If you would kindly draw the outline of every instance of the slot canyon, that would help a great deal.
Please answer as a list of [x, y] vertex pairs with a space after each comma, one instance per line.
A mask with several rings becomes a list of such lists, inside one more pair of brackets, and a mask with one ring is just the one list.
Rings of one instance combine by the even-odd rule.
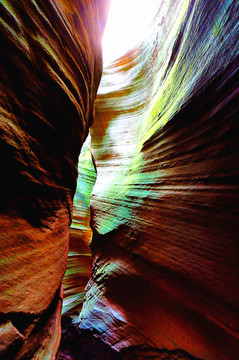
[[0, 112], [1, 185], [0, 190], [0, 360], [16, 360], [235, 360], [239, 359], [239, 130], [238, 64], [239, 0], [158, 0], [152, 20], [145, 28], [140, 41], [103, 67], [102, 41], [112, 0], [0, 0]]

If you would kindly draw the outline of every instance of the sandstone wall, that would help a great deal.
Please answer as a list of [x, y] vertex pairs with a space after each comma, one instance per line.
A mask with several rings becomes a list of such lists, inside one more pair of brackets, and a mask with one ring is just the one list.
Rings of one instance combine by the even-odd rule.
[[101, 0], [66, 1], [48, 0], [23, 0], [15, 1], [7, 0], [0, 2], [0, 43], [1, 47], [0, 68], [0, 149], [1, 153], [0, 222], [1, 235], [0, 248], [0, 279], [1, 283], [0, 300], [0, 357], [8, 359], [54, 359], [57, 351], [60, 339], [60, 324], [62, 295], [61, 284], [67, 261], [69, 228], [72, 218], [72, 202], [76, 186], [78, 158], [82, 144], [86, 137], [94, 116], [94, 102], [102, 71], [101, 50], [101, 38], [109, 2]]
[[91, 251], [89, 247], [89, 243], [92, 235], [92, 231], [90, 227], [90, 197], [96, 178], [96, 171], [92, 159], [90, 145], [91, 145], [90, 136], [88, 136], [82, 148], [78, 163], [78, 174], [76, 191], [73, 203], [73, 214], [72, 223], [70, 228], [69, 245], [68, 260], [66, 272], [63, 279], [63, 308], [62, 312], [63, 316], [74, 318], [79, 316], [83, 304], [85, 287], [90, 277], [91, 271]]
[[[79, 321], [81, 331], [87, 330], [115, 350], [146, 344], [155, 348], [182, 349], [196, 357], [209, 360], [238, 360], [239, 297], [238, 288], [238, 235], [239, 231], [238, 208], [239, 155], [238, 108], [238, 1], [159, 1], [159, 12], [140, 47], [133, 50], [105, 70], [96, 108], [96, 120], [92, 129], [93, 152], [97, 168], [97, 178], [92, 197], [92, 223], [94, 235], [91, 244], [93, 255], [92, 277], [87, 286], [84, 306]], [[131, 358], [140, 359], [148, 357], [143, 352], [134, 352]]]

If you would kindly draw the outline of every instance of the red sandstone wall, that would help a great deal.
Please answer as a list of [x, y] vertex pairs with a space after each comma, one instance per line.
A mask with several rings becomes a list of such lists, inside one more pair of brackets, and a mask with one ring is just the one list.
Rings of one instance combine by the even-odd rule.
[[68, 1], [44, 0], [10, 1], [0, 2], [0, 43], [1, 47], [0, 68], [0, 149], [1, 153], [0, 222], [1, 237], [0, 246], [1, 265], [0, 270], [0, 357], [23, 359], [23, 358], [54, 359], [57, 351], [60, 339], [60, 322], [62, 298], [61, 285], [67, 262], [69, 227], [72, 217], [72, 201], [76, 185], [78, 156], [94, 116], [94, 102], [101, 75], [102, 66], [100, 41], [105, 21], [108, 2], [99, 0]]
[[[94, 336], [118, 351], [129, 346], [147, 344], [151, 347], [173, 349], [180, 348], [197, 357], [209, 360], [237, 360], [239, 347], [238, 336], [239, 320], [238, 263], [238, 242], [239, 224], [238, 209], [239, 160], [238, 145], [239, 141], [238, 116], [238, 3], [234, 1], [179, 1], [168, 1], [168, 11], [163, 18], [160, 11], [152, 25], [151, 36], [139, 47], [106, 69], [102, 81], [102, 89], [97, 101], [96, 120], [92, 129], [93, 151], [97, 167], [97, 178], [92, 197], [92, 223], [94, 235], [91, 245], [93, 253], [93, 264], [92, 277], [86, 288], [87, 292], [79, 325], [80, 330], [90, 330]], [[147, 352], [141, 351], [134, 353], [137, 359], [147, 358]]]

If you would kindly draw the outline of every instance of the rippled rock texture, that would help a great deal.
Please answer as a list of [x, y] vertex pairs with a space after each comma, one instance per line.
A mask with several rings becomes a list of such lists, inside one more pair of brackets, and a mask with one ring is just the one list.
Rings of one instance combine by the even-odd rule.
[[91, 153], [90, 144], [91, 144], [89, 135], [82, 148], [78, 163], [78, 175], [76, 192], [74, 197], [73, 206], [73, 219], [70, 230], [68, 260], [66, 272], [63, 279], [63, 316], [71, 316], [71, 318], [78, 317], [82, 307], [84, 296], [85, 287], [90, 277], [91, 271], [91, 252], [89, 246], [89, 242], [92, 235], [92, 231], [90, 227], [90, 195], [96, 179], [96, 169], [95, 169]]
[[[118, 351], [131, 345], [138, 346], [145, 344], [154, 348], [181, 349], [195, 357], [210, 360], [238, 360], [239, 347], [238, 236], [239, 231], [238, 210], [239, 159], [238, 104], [238, 25], [239, 5], [237, 1], [201, 1], [167, 0], [159, 2], [159, 12], [140, 47], [133, 50], [105, 70], [97, 102], [96, 119], [91, 131], [93, 153], [97, 168], [97, 178], [92, 197], [92, 215], [93, 237], [91, 244], [93, 255], [92, 276], [87, 286], [84, 305], [79, 321], [79, 331], [88, 331], [114, 350]], [[144, 356], [142, 351], [140, 356], [130, 355], [124, 359], [161, 358]]]
[[97, 0], [69, 1], [57, 0], [23, 0], [15, 1], [7, 0], [0, 2], [0, 41], [1, 47], [0, 70], [0, 109], [1, 113], [0, 130], [1, 171], [0, 204], [0, 227], [1, 231], [0, 252], [1, 259], [0, 274], [1, 285], [0, 298], [0, 358], [13, 359], [54, 359], [59, 345], [62, 294], [61, 285], [67, 262], [69, 227], [72, 217], [72, 203], [76, 186], [78, 158], [82, 144], [86, 137], [94, 116], [94, 102], [102, 71], [101, 50], [100, 43], [109, 1]]

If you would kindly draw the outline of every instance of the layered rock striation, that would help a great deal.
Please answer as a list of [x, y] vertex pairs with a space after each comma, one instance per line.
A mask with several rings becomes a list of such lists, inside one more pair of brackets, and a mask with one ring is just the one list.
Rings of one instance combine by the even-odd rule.
[[88, 136], [82, 148], [78, 163], [78, 174], [76, 191], [73, 203], [73, 220], [70, 228], [69, 247], [67, 268], [63, 280], [63, 309], [62, 314], [67, 317], [70, 316], [71, 318], [78, 317], [81, 310], [84, 298], [84, 293], [85, 287], [90, 277], [91, 271], [91, 252], [89, 247], [89, 243], [92, 235], [92, 231], [90, 227], [90, 195], [96, 179], [96, 170], [93, 163], [90, 146], [90, 136]]
[[78, 320], [83, 294], [83, 288], [90, 270], [90, 258], [87, 244], [91, 235], [89, 228], [89, 194], [95, 180], [94, 166], [87, 156], [79, 165], [78, 193], [73, 207], [73, 197], [77, 184], [77, 164], [80, 151], [94, 117], [94, 102], [101, 75], [101, 54], [100, 43], [109, 0], [58, 1], [54, 0], [0, 1], [0, 41], [1, 47], [0, 70], [0, 147], [1, 151], [0, 254], [0, 359], [56, 359], [60, 339], [60, 325], [63, 293], [62, 280], [66, 268], [70, 225], [72, 221], [69, 260], [64, 282], [65, 300], [62, 312], [70, 315], [73, 323], [66, 317], [59, 359], [125, 359], [178, 359], [237, 360], [239, 351], [238, 232], [238, 183], [239, 179], [238, 128], [238, 22], [239, 6], [237, 1], [160, 0], [158, 11], [141, 44], [106, 69], [96, 104], [96, 119], [91, 129], [92, 149], [97, 169], [97, 180], [93, 192], [91, 221], [93, 236], [91, 241], [92, 259], [91, 278], [87, 284], [83, 309]]
[[137, 347], [143, 344], [153, 348], [173, 350], [181, 349], [195, 357], [210, 360], [238, 360], [239, 343], [238, 240], [239, 225], [238, 214], [239, 155], [238, 150], [239, 133], [238, 121], [238, 1], [159, 1], [159, 11], [142, 44], [105, 69], [96, 106], [96, 119], [91, 131], [93, 152], [97, 169], [97, 179], [91, 200], [93, 237], [91, 244], [93, 259], [92, 276], [86, 288], [85, 302], [79, 320], [80, 332], [88, 331], [116, 351], [132, 346], [136, 348], [127, 358], [142, 359], [147, 358], [147, 352], [137, 352]]
[[102, 71], [101, 50], [101, 38], [106, 18], [108, 1], [96, 0], [71, 1], [55, 0], [26, 0], [15, 1], [7, 0], [0, 2], [0, 41], [1, 47], [0, 70], [0, 149], [1, 153], [0, 222], [1, 235], [0, 248], [0, 338], [0, 357], [8, 359], [54, 359], [59, 345], [62, 295], [62, 279], [66, 268], [68, 248], [69, 228], [72, 218], [72, 203], [76, 186], [78, 158], [82, 144], [86, 138], [94, 117], [94, 102]]

